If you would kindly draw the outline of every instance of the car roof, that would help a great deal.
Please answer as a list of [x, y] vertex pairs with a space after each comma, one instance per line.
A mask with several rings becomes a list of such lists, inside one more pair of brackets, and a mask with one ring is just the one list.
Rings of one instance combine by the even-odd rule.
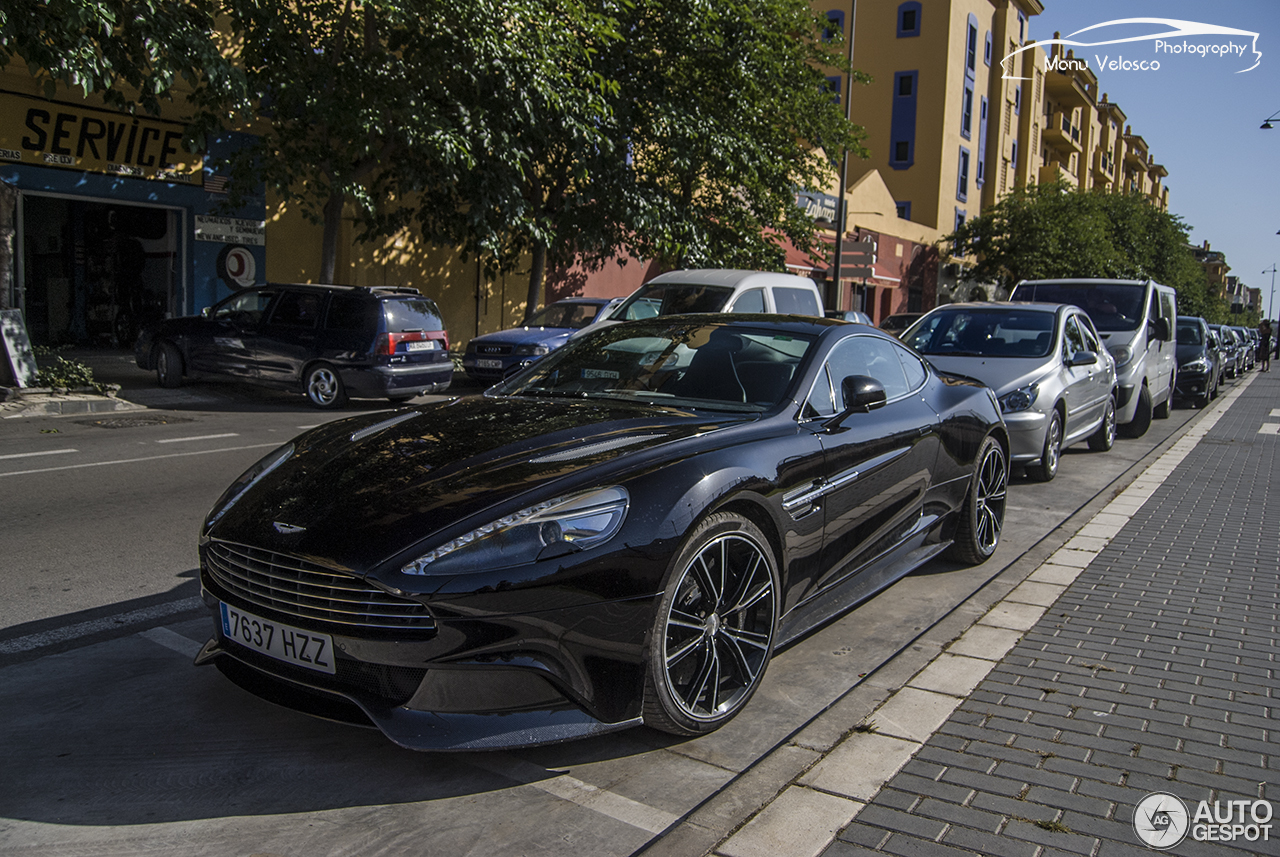
[[617, 298], [574, 297], [560, 299], [555, 301], [545, 306], [550, 306], [566, 304], [588, 304], [602, 306], [608, 304]]
[[273, 287], [337, 293], [365, 294], [377, 297], [393, 297], [398, 296], [428, 298], [420, 290], [410, 287], [382, 286], [357, 286], [337, 284], [295, 283], [268, 282], [255, 287], [262, 288]]
[[934, 311], [956, 308], [961, 309], [1006, 310], [1030, 310], [1050, 312], [1056, 312], [1067, 309], [1083, 310], [1073, 304], [1041, 302], [1028, 302], [1016, 301], [1010, 302], [975, 301], [946, 304], [936, 307]]
[[734, 287], [765, 287], [769, 286], [788, 287], [817, 287], [811, 279], [790, 274], [728, 269], [686, 269], [664, 273], [646, 282], [644, 286], [656, 284], [674, 283]]

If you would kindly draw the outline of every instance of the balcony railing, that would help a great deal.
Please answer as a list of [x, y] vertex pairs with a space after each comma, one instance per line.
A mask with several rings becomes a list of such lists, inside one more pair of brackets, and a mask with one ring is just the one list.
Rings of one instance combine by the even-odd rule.
[[1063, 112], [1056, 112], [1050, 118], [1050, 122], [1044, 131], [1044, 139], [1048, 144], [1061, 151], [1076, 152], [1082, 152], [1080, 128], [1072, 123], [1070, 114]]

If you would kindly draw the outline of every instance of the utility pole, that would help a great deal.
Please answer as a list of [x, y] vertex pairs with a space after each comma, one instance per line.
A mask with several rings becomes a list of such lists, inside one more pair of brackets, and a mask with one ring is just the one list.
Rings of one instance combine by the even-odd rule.
[[[836, 240], [833, 270], [834, 292], [834, 308], [838, 310], [850, 309], [841, 305], [843, 297], [841, 281], [842, 252], [848, 215], [846, 194], [847, 186], [847, 169], [850, 155], [847, 147], [842, 154], [839, 180], [836, 231]], [[850, 14], [847, 26], [849, 72], [846, 77], [844, 92], [847, 124], [852, 122], [852, 83], [857, 0], [851, 0]]]

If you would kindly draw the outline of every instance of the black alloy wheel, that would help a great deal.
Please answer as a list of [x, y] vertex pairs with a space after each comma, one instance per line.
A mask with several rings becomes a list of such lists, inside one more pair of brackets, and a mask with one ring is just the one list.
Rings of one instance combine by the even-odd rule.
[[949, 558], [970, 565], [980, 564], [990, 558], [998, 546], [1006, 514], [1008, 481], [1008, 463], [1005, 451], [995, 438], [988, 436], [983, 442], [976, 460], [976, 466], [953, 543], [946, 554]]
[[777, 622], [779, 580], [775, 558], [763, 533], [748, 519], [733, 513], [715, 513], [704, 519], [692, 532], [678, 556], [673, 573], [660, 604], [651, 635], [644, 707], [644, 723], [661, 731], [684, 736], [707, 734], [732, 719], [746, 704], [759, 685], [771, 656]]
[[1053, 480], [1057, 474], [1059, 468], [1063, 433], [1061, 414], [1055, 408], [1051, 414], [1049, 423], [1046, 429], [1045, 439], [1039, 464], [1034, 468], [1029, 468], [1029, 472], [1034, 471], [1034, 475], [1037, 481], [1046, 482]]
[[1102, 422], [1094, 434], [1089, 437], [1088, 441], [1090, 449], [1094, 451], [1107, 451], [1113, 448], [1116, 435], [1116, 408], [1114, 395], [1108, 397]]

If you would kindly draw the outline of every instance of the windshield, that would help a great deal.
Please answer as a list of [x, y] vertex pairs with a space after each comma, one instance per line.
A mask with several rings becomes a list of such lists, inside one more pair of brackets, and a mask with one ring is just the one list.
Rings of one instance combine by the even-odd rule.
[[637, 320], [663, 315], [720, 312], [733, 294], [733, 287], [682, 283], [653, 283], [643, 287], [629, 298], [613, 312], [610, 318], [617, 320]]
[[1078, 283], [1033, 283], [1019, 285], [1014, 292], [1013, 300], [1071, 304], [1085, 310], [1100, 332], [1132, 331], [1137, 329], [1145, 317], [1145, 284], [1110, 283], [1100, 284]]
[[524, 326], [531, 327], [565, 328], [580, 329], [585, 327], [593, 321], [600, 307], [596, 304], [580, 303], [556, 303], [545, 307], [531, 318]]
[[1177, 326], [1176, 335], [1176, 340], [1179, 345], [1202, 345], [1203, 343], [1201, 328], [1199, 324], [1187, 322], [1179, 322]]
[[1052, 352], [1056, 315], [1053, 311], [1036, 310], [957, 309], [936, 311], [917, 322], [903, 337], [903, 341], [923, 355], [1043, 358]]
[[684, 319], [682, 323], [653, 322], [613, 326], [571, 342], [518, 375], [492, 389], [489, 395], [628, 400], [690, 408], [763, 413], [782, 402], [815, 342], [814, 336], [789, 334], [770, 329], [720, 323], [701, 324]]

